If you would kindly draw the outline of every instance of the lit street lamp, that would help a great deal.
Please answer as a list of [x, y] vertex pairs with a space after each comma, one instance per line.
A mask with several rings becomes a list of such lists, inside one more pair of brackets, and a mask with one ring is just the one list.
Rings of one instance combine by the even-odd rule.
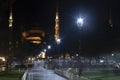
[[60, 44], [61, 43], [61, 39], [57, 39], [57, 44]]
[[82, 27], [84, 22], [83, 17], [82, 19], [81, 17], [77, 19], [77, 23], [78, 27], [80, 27], [81, 30], [81, 26]]
[[51, 47], [52, 46], [48, 45], [48, 49], [51, 49]]
[[114, 56], [114, 54], [110, 54], [113, 56]]
[[46, 49], [44, 49], [44, 52], [46, 52]]

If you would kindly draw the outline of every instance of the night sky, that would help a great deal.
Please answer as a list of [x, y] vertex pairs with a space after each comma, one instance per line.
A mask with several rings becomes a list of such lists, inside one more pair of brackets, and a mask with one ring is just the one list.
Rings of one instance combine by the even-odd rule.
[[[59, 0], [58, 4], [60, 20], [60, 36], [62, 40], [61, 47], [61, 51], [65, 52], [68, 51], [70, 52], [78, 50], [79, 43], [80, 45], [80, 50], [81, 54], [88, 55], [97, 55], [103, 53], [108, 53], [114, 50], [120, 50], [120, 9], [119, 0]], [[55, 15], [57, 3], [57, 0], [14, 0], [10, 2], [11, 1], [5, 0], [1, 0], [0, 11], [1, 11], [0, 20], [0, 24], [1, 30], [3, 30], [7, 28], [8, 22], [8, 16], [9, 8], [11, 7], [13, 8], [14, 26], [15, 28], [16, 26], [16, 30], [20, 28], [20, 25], [24, 26], [24, 28], [39, 27], [40, 27], [48, 33], [49, 33], [52, 38], [54, 38], [54, 37]], [[84, 19], [84, 23], [82, 29], [79, 29], [78, 24], [77, 26], [76, 21], [79, 16], [82, 16]], [[113, 26], [114, 27], [110, 27], [109, 23], [109, 19], [111, 18]]]

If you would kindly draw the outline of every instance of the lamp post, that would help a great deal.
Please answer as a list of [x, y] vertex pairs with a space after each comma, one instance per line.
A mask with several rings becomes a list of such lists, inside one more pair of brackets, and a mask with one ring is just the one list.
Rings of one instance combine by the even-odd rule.
[[60, 52], [60, 47], [61, 39], [59, 37], [56, 41], [57, 45], [57, 51], [59, 55]]
[[48, 45], [48, 56], [50, 59], [51, 53], [50, 48], [51, 50], [51, 45]]
[[[78, 17], [77, 20], [77, 25], [80, 30], [81, 30], [83, 26], [84, 20], [82, 17]], [[79, 49], [78, 49], [80, 52], [80, 38], [78, 42], [79, 44]]]
[[60, 46], [61, 40], [59, 37], [56, 42], [57, 42], [58, 50], [58, 54], [60, 50]]
[[[82, 17], [78, 17], [80, 18], [77, 18], [77, 25], [80, 30], [81, 30], [83, 26], [84, 20]], [[79, 59], [80, 58], [78, 54], [76, 56], [78, 57], [78, 61], [79, 63], [78, 64], [78, 68], [79, 76], [81, 76], [82, 72], [82, 64], [81, 59]], [[78, 44], [79, 42], [79, 46], [77, 47], [79, 47], [78, 51], [80, 51], [80, 38]]]
[[61, 38], [57, 39], [57, 44], [60, 44], [61, 43], [61, 39], [59, 39]]

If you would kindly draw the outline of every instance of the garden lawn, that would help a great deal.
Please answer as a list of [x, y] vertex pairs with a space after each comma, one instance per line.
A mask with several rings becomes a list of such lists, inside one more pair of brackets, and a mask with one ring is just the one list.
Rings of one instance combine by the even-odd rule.
[[98, 72], [91, 72], [87, 73], [83, 73], [82, 76], [86, 77], [92, 80], [119, 80], [120, 79], [120, 75], [116, 75], [112, 73], [108, 73]]
[[0, 80], [20, 80], [21, 76], [22, 78], [23, 73], [24, 72], [0, 72]]
[[119, 80], [120, 78], [120, 76], [109, 76], [111, 77], [101, 78], [101, 80]]

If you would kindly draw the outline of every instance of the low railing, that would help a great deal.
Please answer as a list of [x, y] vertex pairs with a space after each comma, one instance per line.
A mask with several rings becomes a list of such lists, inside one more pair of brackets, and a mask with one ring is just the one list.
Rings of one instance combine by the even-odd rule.
[[55, 73], [64, 77], [68, 79], [66, 80], [91, 80], [87, 78], [86, 78], [82, 76], [81, 77], [78, 75], [74, 75], [68, 72], [57, 69], [55, 69]]
[[26, 80], [28, 72], [28, 70], [26, 70], [21, 79], [22, 80]]

